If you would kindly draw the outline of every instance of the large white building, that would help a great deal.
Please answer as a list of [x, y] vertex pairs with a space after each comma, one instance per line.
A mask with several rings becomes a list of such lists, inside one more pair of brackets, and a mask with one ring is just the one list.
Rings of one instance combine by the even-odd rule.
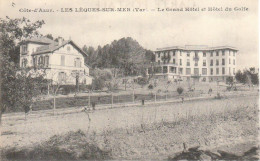
[[71, 40], [64, 41], [60, 38], [58, 42], [52, 40], [45, 37], [35, 37], [33, 38], [27, 39], [21, 42], [20, 51], [20, 67], [33, 67], [37, 70], [44, 70], [46, 74], [45, 78], [54, 81], [52, 83], [75, 84], [77, 80], [80, 84], [92, 84], [92, 79], [89, 75], [89, 68], [84, 62], [84, 58], [88, 55], [83, 51]]
[[155, 77], [162, 77], [168, 79], [179, 79], [188, 81], [192, 79], [196, 81], [225, 81], [227, 77], [235, 77], [236, 67], [236, 58], [238, 50], [236, 48], [228, 46], [211, 47], [205, 46], [194, 46], [188, 45], [184, 47], [178, 46], [164, 48], [160, 48], [155, 51], [155, 62], [149, 70], [150, 74], [152, 70]]

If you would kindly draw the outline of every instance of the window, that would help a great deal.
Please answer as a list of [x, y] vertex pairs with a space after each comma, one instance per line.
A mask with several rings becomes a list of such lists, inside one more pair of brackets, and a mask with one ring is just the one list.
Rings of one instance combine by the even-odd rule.
[[194, 75], [199, 75], [199, 68], [194, 68]]
[[190, 59], [187, 59], [187, 66], [190, 66]]
[[216, 66], [220, 65], [219, 64], [219, 60], [216, 60]]
[[27, 45], [22, 45], [22, 51], [23, 53], [27, 53]]
[[158, 60], [158, 64], [160, 64], [160, 60]]
[[206, 60], [203, 60], [203, 66], [206, 66]]
[[179, 68], [179, 74], [183, 74], [183, 68]]
[[202, 75], [207, 75], [207, 68], [202, 68]]
[[225, 59], [222, 59], [222, 65], [225, 65]]
[[37, 57], [33, 57], [33, 66], [36, 67], [37, 65]]
[[210, 62], [210, 66], [213, 66], [213, 59], [211, 59]]
[[81, 67], [81, 63], [80, 58], [76, 58], [74, 61], [74, 66], [77, 67]]
[[219, 68], [216, 68], [216, 75], [219, 75]]
[[219, 52], [217, 50], [216, 52], [216, 56], [219, 56]]
[[203, 57], [206, 57], [206, 52], [203, 52]]
[[213, 57], [213, 52], [212, 53], [211, 51], [210, 56]]
[[22, 64], [21, 65], [22, 67], [26, 67], [27, 66], [27, 62], [28, 62], [26, 58], [22, 59]]
[[187, 56], [190, 57], [190, 52], [187, 52]]
[[233, 56], [235, 56], [235, 52], [233, 52]]
[[45, 62], [44, 66], [47, 67], [49, 66], [49, 56], [45, 56]]
[[173, 60], [173, 64], [175, 64], [176, 63], [174, 58]]
[[196, 61], [194, 65], [197, 66], [198, 66], [198, 62]]
[[180, 59], [180, 65], [182, 65], [182, 59]]
[[64, 66], [65, 64], [65, 56], [63, 54], [61, 57], [61, 65]]
[[43, 56], [40, 56], [38, 59], [38, 66], [40, 66], [44, 65], [44, 61], [43, 63], [44, 59]]
[[163, 73], [168, 73], [168, 67], [167, 66], [163, 66]]
[[158, 52], [158, 58], [160, 58], [160, 52]]
[[229, 75], [231, 75], [231, 68], [229, 66]]
[[172, 73], [176, 73], [176, 67], [170, 67], [170, 72]]
[[229, 52], [229, 57], [230, 55], [230, 50]]
[[229, 57], [229, 64], [231, 64], [231, 59]]
[[225, 68], [223, 66], [222, 71], [223, 76], [225, 73]]
[[190, 68], [186, 68], [186, 75], [190, 75], [191, 73], [191, 69]]
[[235, 68], [233, 68], [233, 75], [235, 75]]
[[[180, 52], [180, 56], [182, 56], [182, 52]], [[176, 50], [176, 52], [177, 52], [177, 51]]]
[[175, 56], [175, 51], [173, 51], [173, 56]]
[[70, 46], [67, 46], [67, 51], [70, 51]]
[[66, 73], [62, 72], [60, 72], [58, 76], [58, 80], [60, 83], [64, 81], [66, 81]]
[[222, 51], [222, 56], [225, 56], [225, 50]]
[[235, 65], [235, 59], [233, 59], [233, 65]]
[[210, 69], [210, 74], [213, 75], [213, 68]]

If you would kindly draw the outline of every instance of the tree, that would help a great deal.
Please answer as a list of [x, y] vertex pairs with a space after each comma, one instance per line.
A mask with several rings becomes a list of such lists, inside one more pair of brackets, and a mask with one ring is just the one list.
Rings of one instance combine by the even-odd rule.
[[[0, 49], [1, 47], [0, 56], [0, 62], [1, 66], [0, 70], [1, 74], [1, 94], [0, 117], [3, 112], [7, 109], [14, 111], [18, 108], [22, 108], [16, 105], [17, 103], [23, 101], [28, 101], [23, 98], [19, 99], [18, 95], [21, 91], [17, 90], [12, 86], [17, 85], [17, 82], [30, 81], [31, 79], [30, 77], [26, 78], [28, 76], [17, 76], [17, 71], [19, 71], [19, 42], [24, 39], [32, 36], [39, 35], [37, 29], [42, 27], [44, 20], [40, 21], [32, 22], [28, 19], [25, 18], [11, 19], [8, 17], [5, 19], [0, 18], [0, 32], [1, 30], [0, 39]], [[21, 83], [24, 87], [21, 86], [22, 89], [27, 89], [26, 83]], [[30, 95], [26, 96], [29, 101], [33, 100], [28, 98], [34, 97], [30, 94]], [[33, 86], [32, 88], [28, 88], [29, 92], [33, 92], [30, 90], [34, 90]]]
[[178, 87], [177, 90], [177, 91], [180, 96], [183, 92], [183, 88], [182, 87]]
[[245, 83], [251, 84], [251, 83], [255, 85], [259, 84], [259, 82], [258, 71], [257, 73], [254, 67], [251, 68], [247, 69], [245, 69], [242, 73], [241, 70], [238, 70], [235, 76], [235, 77], [238, 82], [246, 84]]
[[53, 40], [55, 39], [53, 37], [52, 34], [48, 34], [44, 36], [48, 38], [50, 39]]
[[235, 76], [236, 80], [241, 83], [246, 83], [246, 75], [242, 72], [240, 71], [242, 70], [238, 70]]

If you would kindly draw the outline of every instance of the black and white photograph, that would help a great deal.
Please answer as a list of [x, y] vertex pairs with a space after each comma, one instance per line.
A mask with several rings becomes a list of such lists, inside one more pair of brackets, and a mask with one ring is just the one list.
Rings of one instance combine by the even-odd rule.
[[253, 0], [88, 0], [0, 0], [0, 109], [0, 161], [39, 161], [134, 160], [163, 160], [167, 161], [188, 160], [260, 160], [259, 151], [259, 42], [259, 0]]

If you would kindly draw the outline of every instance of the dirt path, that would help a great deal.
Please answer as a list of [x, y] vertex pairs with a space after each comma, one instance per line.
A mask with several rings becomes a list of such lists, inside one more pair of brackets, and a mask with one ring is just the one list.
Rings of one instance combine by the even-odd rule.
[[[246, 99], [236, 98], [217, 100], [198, 101], [163, 105], [154, 106], [138, 107], [120, 108], [96, 111], [90, 114], [91, 121], [90, 128], [90, 132], [96, 131], [94, 132], [100, 133], [109, 130], [124, 128], [131, 128], [136, 126], [140, 126], [140, 124], [147, 124], [165, 121], [173, 121], [193, 115], [195, 116], [213, 113], [224, 113], [231, 110], [236, 110], [239, 105], [243, 107], [248, 106], [258, 105], [258, 96], [246, 96]], [[69, 131], [75, 131], [79, 129], [83, 131], [87, 132], [89, 123], [88, 116], [84, 113], [75, 113], [66, 115], [52, 116], [36, 118], [29, 118], [26, 120], [7, 120], [2, 123], [1, 132], [2, 130], [1, 141], [1, 148], [6, 147], [11, 147], [15, 146], [17, 147], [31, 145], [45, 140], [54, 135], [64, 134]]]

